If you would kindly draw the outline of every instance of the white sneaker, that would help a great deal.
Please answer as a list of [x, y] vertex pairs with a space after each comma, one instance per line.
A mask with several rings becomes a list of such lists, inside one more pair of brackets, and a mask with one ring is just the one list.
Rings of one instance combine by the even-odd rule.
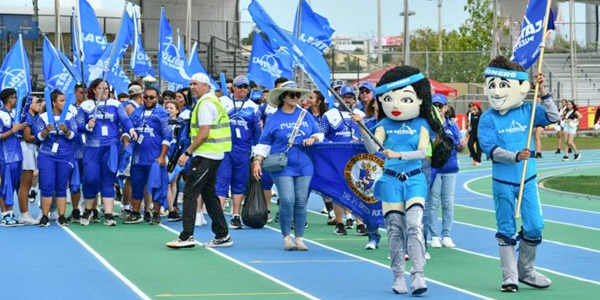
[[206, 225], [207, 223], [207, 221], [205, 219], [203, 214], [201, 213], [196, 213], [196, 218], [195, 225], [196, 227], [200, 227]]
[[430, 252], [426, 252], [424, 256], [426, 260], [429, 260], [431, 257], [429, 253]]
[[455, 245], [450, 237], [444, 237], [441, 241], [442, 246], [444, 247], [453, 248], [457, 246]]
[[366, 244], [365, 249], [368, 250], [373, 250], [378, 249], [378, 245], [376, 241], [370, 241]]
[[182, 240], [178, 239], [167, 243], [166, 244], [167, 247], [176, 249], [183, 248], [188, 248], [195, 247], [196, 244], [192, 235], [186, 240]]
[[25, 224], [28, 225], [35, 225], [39, 224], [39, 221], [32, 217], [29, 212], [27, 212], [21, 214], [20, 222]]
[[439, 237], [432, 237], [431, 239], [430, 246], [433, 248], [440, 248], [442, 247], [441, 240]]

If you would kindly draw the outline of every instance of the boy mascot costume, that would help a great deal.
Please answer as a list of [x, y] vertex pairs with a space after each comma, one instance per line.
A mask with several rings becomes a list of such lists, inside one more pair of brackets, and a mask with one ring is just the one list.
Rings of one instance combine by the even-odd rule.
[[[383, 175], [376, 181], [374, 188], [374, 197], [381, 200], [388, 237], [394, 281], [391, 289], [396, 293], [408, 293], [404, 277], [404, 250], [406, 249], [411, 259], [411, 293], [416, 296], [427, 291], [424, 274], [425, 256], [425, 245], [422, 226], [424, 203], [427, 196], [428, 188], [422, 168], [422, 160], [426, 159], [430, 143], [437, 137], [433, 150], [432, 163], [434, 167], [442, 167], [449, 158], [452, 143], [445, 135], [440, 122], [432, 116], [431, 87], [428, 80], [418, 69], [408, 66], [402, 66], [390, 70], [384, 74], [376, 89], [380, 120], [371, 130], [384, 147], [385, 162]], [[364, 133], [366, 148], [371, 154], [380, 150], [377, 144]], [[354, 114], [353, 119], [358, 122], [363, 118]]]
[[[492, 160], [493, 195], [497, 225], [496, 238], [499, 244], [499, 248], [503, 279], [501, 288], [503, 292], [517, 292], [519, 282], [537, 288], [548, 288], [551, 284], [551, 280], [534, 269], [537, 246], [542, 242], [542, 232], [544, 224], [537, 188], [535, 150], [533, 138], [530, 145], [526, 146], [533, 103], [523, 103], [531, 87], [528, 75], [521, 66], [510, 61], [506, 57], [500, 56], [490, 62], [485, 71], [485, 91], [491, 108], [481, 115], [478, 129], [481, 148]], [[533, 126], [545, 126], [559, 121], [558, 111], [549, 94], [544, 87], [544, 74], [535, 74], [535, 80], [539, 83], [542, 103], [537, 105]], [[517, 236], [515, 214], [519, 189], [523, 168], [523, 162], [529, 158], [521, 206], [522, 222], [522, 229]], [[520, 240], [518, 261], [514, 249]]]

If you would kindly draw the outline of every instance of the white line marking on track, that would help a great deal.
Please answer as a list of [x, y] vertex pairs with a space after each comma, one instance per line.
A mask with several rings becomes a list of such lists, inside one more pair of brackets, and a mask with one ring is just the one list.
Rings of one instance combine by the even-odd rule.
[[256, 260], [254, 261], [249, 261], [249, 263], [257, 264], [274, 263], [326, 263], [350, 263], [363, 262], [365, 261], [359, 260], [292, 260], [272, 261], [264, 261]]
[[[203, 248], [214, 253], [224, 258], [241, 266], [262, 276], [295, 292], [310, 299], [316, 300], [320, 300], [320, 299], [287, 283], [280, 280], [274, 277], [252, 267], [238, 260], [212, 248], [208, 247]], [[179, 232], [163, 224], [159, 225], [165, 229], [179, 235]], [[201, 242], [196, 241], [197, 245], [203, 246]]]
[[67, 227], [62, 227], [65, 231], [81, 245], [93, 255], [101, 263], [112, 273], [136, 293], [141, 299], [148, 300], [152, 299], [147, 295], [133, 283], [115, 268], [105, 259], [97, 252], [92, 248], [75, 233]]

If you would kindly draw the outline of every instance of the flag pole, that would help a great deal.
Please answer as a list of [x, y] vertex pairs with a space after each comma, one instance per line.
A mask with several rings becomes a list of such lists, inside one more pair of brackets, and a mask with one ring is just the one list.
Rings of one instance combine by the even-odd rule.
[[[162, 15], [164, 12], [164, 5], [161, 5], [161, 15], [159, 23], [159, 36], [158, 55], [157, 59], [158, 69], [158, 79], [159, 91], [162, 92], [162, 83], [161, 70], [162, 50], [161, 52], [162, 45], [160, 40], [162, 36], [161, 32], [162, 30], [162, 19], [163, 21]], [[165, 17], [166, 19], [166, 14]]]
[[[537, 70], [537, 74], [542, 73], [543, 61], [545, 50], [545, 43], [547, 35], [547, 27], [548, 27], [551, 4], [551, 0], [547, 0], [547, 4], [545, 14], [543, 26], [544, 31], [540, 48], [540, 54], [538, 62]], [[527, 140], [526, 149], [529, 149], [532, 137], [532, 133], [534, 124], [534, 120], [536, 112], [538, 93], [539, 95], [539, 84], [536, 80], [534, 91], [533, 103], [531, 115], [529, 125], [528, 132], [528, 136]], [[524, 160], [523, 169], [519, 189], [515, 218], [517, 219], [521, 218], [521, 207], [524, 188], [526, 173], [529, 159]]]

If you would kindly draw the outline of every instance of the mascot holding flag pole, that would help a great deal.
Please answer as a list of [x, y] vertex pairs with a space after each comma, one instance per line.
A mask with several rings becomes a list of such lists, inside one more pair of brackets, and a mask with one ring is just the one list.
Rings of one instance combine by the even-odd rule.
[[[542, 241], [542, 233], [544, 222], [537, 188], [535, 150], [531, 137], [533, 128], [537, 126], [546, 126], [559, 121], [558, 109], [544, 86], [545, 77], [542, 73], [542, 64], [546, 34], [546, 30], [528, 30], [529, 25], [542, 22], [547, 29], [550, 12], [550, 0], [532, 0], [527, 9], [526, 16], [514, 55], [521, 64], [513, 62], [502, 56], [497, 57], [490, 62], [485, 70], [485, 83], [484, 90], [492, 107], [481, 116], [478, 129], [481, 148], [494, 162], [492, 167], [493, 193], [497, 226], [496, 238], [499, 244], [499, 248], [503, 279], [501, 290], [505, 292], [518, 292], [518, 282], [537, 288], [548, 288], [551, 284], [551, 279], [536, 272], [534, 266], [537, 248]], [[542, 100], [541, 104], [523, 103], [531, 87], [529, 76], [522, 67], [532, 66], [539, 54], [540, 60], [534, 80], [535, 84], [534, 99], [540, 94]], [[517, 233], [516, 219], [520, 218], [522, 213], [522, 230]], [[519, 240], [519, 255], [517, 260], [515, 248]]]

